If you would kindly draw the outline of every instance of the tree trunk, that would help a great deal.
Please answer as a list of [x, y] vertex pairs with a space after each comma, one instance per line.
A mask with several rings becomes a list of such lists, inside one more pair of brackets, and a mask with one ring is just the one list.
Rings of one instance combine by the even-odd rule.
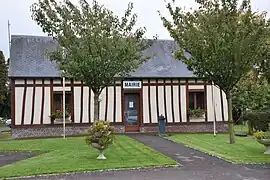
[[227, 93], [226, 95], [228, 106], [228, 118], [229, 130], [228, 134], [229, 132], [229, 143], [232, 144], [235, 142], [233, 129], [233, 125], [232, 112], [232, 101], [231, 92]]
[[94, 120], [99, 120], [99, 94], [98, 93], [94, 93]]
[[253, 134], [253, 128], [250, 120], [248, 120], [247, 124], [248, 122], [248, 134], [251, 135]]

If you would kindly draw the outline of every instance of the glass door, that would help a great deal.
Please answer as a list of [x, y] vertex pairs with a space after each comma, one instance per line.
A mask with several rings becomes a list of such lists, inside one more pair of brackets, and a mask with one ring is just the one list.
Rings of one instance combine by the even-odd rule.
[[139, 110], [139, 95], [137, 94], [125, 94], [125, 102], [124, 117], [125, 123], [124, 121], [125, 127], [125, 131], [130, 132], [135, 131], [139, 131], [139, 119], [140, 115]]

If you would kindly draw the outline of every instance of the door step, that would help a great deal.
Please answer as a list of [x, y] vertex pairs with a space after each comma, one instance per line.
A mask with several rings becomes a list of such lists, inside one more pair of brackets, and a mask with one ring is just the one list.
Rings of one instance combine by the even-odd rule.
[[139, 132], [124, 132], [124, 134], [141, 134], [141, 132], [137, 131]]

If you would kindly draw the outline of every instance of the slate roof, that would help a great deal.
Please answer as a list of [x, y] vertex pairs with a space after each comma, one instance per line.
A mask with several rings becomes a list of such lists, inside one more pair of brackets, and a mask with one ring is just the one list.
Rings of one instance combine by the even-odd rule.
[[[49, 60], [48, 55], [47, 57], [46, 52], [55, 50], [57, 47], [57, 42], [50, 37], [39, 36], [13, 35], [11, 38], [11, 51], [9, 73], [9, 77], [60, 77], [60, 73], [55, 63]], [[186, 65], [179, 61], [172, 58], [173, 53], [177, 48], [176, 43], [172, 40], [157, 40], [152, 46], [145, 51], [145, 55], [153, 57], [143, 64], [141, 66], [137, 71], [130, 73], [131, 77], [194, 77], [193, 73], [187, 69]]]

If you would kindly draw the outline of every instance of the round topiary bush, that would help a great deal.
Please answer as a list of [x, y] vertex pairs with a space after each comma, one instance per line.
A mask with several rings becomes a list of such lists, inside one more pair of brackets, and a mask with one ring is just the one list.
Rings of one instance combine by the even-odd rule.
[[88, 133], [85, 139], [86, 143], [91, 146], [99, 150], [100, 152], [99, 157], [98, 155], [97, 159], [106, 159], [106, 157], [104, 155], [104, 150], [110, 146], [114, 141], [114, 129], [110, 124], [108, 121], [98, 120], [96, 120], [92, 125], [88, 131]]

